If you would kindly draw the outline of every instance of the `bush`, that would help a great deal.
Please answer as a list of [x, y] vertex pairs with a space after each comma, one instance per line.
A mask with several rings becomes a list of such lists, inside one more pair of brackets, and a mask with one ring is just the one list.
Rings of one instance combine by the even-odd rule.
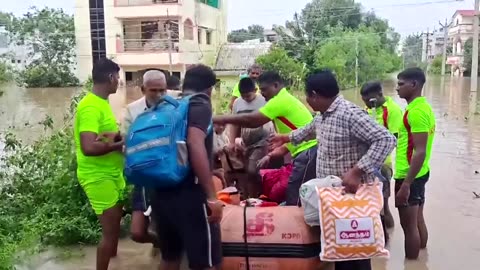
[[11, 81], [13, 78], [12, 70], [10, 68], [1, 58], [0, 61], [0, 83]]
[[[76, 165], [75, 146], [71, 124], [48, 136], [44, 136], [31, 145], [25, 145], [8, 131], [4, 137], [5, 147], [5, 154], [1, 161], [0, 176], [1, 181], [0, 190], [0, 260], [0, 266], [7, 269], [17, 262], [22, 252], [37, 252], [41, 246], [52, 245], [60, 246], [78, 244], [95, 244], [99, 238], [99, 228], [97, 218], [91, 209], [87, 199], [76, 178]], [[64, 119], [70, 124], [73, 117], [73, 110]], [[80, 95], [73, 100], [71, 108], [75, 108]], [[45, 129], [51, 126], [51, 121], [44, 121]]]
[[[13, 269], [13, 265], [27, 260], [28, 256], [43, 250], [47, 246], [95, 245], [100, 237], [100, 226], [84, 192], [78, 182], [76, 175], [76, 157], [72, 123], [77, 104], [87, 91], [83, 91], [80, 95], [74, 97], [64, 120], [66, 124], [63, 128], [43, 135], [31, 145], [24, 144], [11, 133], [7, 131], [3, 137], [5, 148], [0, 158], [0, 269]], [[45, 131], [50, 131], [54, 123], [48, 115], [45, 120], [41, 122]], [[130, 223], [130, 218], [123, 219], [121, 237], [126, 236]], [[128, 198], [133, 187], [129, 186], [125, 189], [124, 198]], [[91, 89], [92, 84], [90, 78], [85, 85], [85, 89]]]
[[257, 58], [256, 61], [264, 70], [277, 71], [286, 81], [287, 86], [295, 90], [303, 89], [303, 80], [307, 71], [303, 64], [288, 56], [287, 52], [282, 48], [278, 47], [274, 47], [268, 54], [262, 55]]
[[43, 65], [32, 64], [26, 67], [26, 69], [21, 72], [19, 78], [21, 83], [28, 87], [64, 87], [75, 86], [79, 85], [79, 81], [75, 76], [68, 68], [62, 67], [50, 67]]

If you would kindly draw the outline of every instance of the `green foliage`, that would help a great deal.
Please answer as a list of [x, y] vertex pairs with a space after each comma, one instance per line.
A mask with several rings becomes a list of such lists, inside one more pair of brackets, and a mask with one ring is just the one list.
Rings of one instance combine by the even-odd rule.
[[[437, 75], [441, 74], [443, 60], [443, 56], [441, 55], [437, 55], [433, 60], [429, 68], [428, 72], [431, 74], [437, 74]], [[446, 72], [449, 73], [450, 71], [450, 69], [448, 65], [446, 65]]]
[[75, 44], [74, 23], [73, 16], [65, 13], [63, 10], [46, 8], [40, 9], [33, 7], [29, 12], [21, 17], [13, 17], [11, 25], [7, 28], [12, 34], [13, 40], [19, 45], [25, 45], [32, 49], [30, 57], [32, 61], [18, 77], [24, 83], [29, 87], [47, 87], [74, 86], [79, 84], [78, 80], [72, 72], [75, 62]]
[[305, 76], [306, 72], [306, 68], [299, 62], [288, 56], [287, 52], [282, 48], [278, 47], [274, 47], [269, 53], [258, 57], [255, 61], [265, 70], [273, 70], [278, 71], [281, 76], [286, 80], [287, 86], [293, 89], [298, 90], [303, 88], [303, 84], [301, 83]]
[[11, 81], [13, 78], [13, 74], [11, 69], [9, 65], [4, 61], [0, 58], [0, 83]]
[[[360, 68], [358, 70], [358, 77], [360, 83], [376, 79], [381, 79], [383, 75], [392, 71], [398, 68], [398, 57], [394, 57], [388, 53], [386, 48], [382, 46], [381, 37], [373, 33], [365, 32], [343, 31], [324, 41], [315, 54], [315, 61], [316, 69], [323, 68], [329, 68], [335, 72], [342, 88], [354, 87], [355, 77], [356, 58], [358, 57], [358, 64]], [[357, 52], [356, 45], [359, 47]]]
[[240, 43], [246, 41], [246, 40], [257, 39], [259, 38], [262, 39], [264, 35], [264, 27], [260, 25], [255, 25], [255, 24], [250, 26], [249, 25], [247, 29], [239, 29], [231, 31], [228, 35], [228, 42], [236, 43]]
[[[3, 140], [5, 144], [5, 153], [0, 162], [0, 223], [0, 269], [7, 269], [20, 260], [25, 260], [25, 256], [39, 251], [41, 247], [49, 245], [63, 246], [77, 244], [92, 244], [98, 242], [99, 230], [97, 218], [91, 209], [87, 199], [76, 178], [76, 164], [75, 147], [71, 125], [74, 110], [70, 110], [65, 119], [67, 124], [64, 128], [54, 132], [50, 135], [45, 135], [31, 145], [22, 144], [11, 132], [6, 132]], [[52, 128], [52, 119], [48, 117], [41, 123], [47, 131]], [[74, 98], [71, 108], [75, 108], [81, 95]]]
[[3, 12], [0, 11], [0, 26], [5, 26], [9, 27], [11, 24], [13, 16], [11, 13], [7, 13]]
[[[470, 38], [465, 42], [464, 47], [464, 59], [463, 64], [464, 70], [464, 74], [468, 76], [471, 76], [472, 60], [472, 54], [473, 40], [474, 39]], [[480, 63], [480, 58], [479, 60], [479, 65]], [[479, 69], [479, 73], [480, 75], [480, 71]]]
[[380, 79], [387, 74], [400, 69], [402, 61], [396, 53], [396, 50], [400, 37], [389, 25], [387, 21], [376, 16], [375, 12], [362, 12], [362, 5], [352, 0], [313, 0], [307, 4], [300, 14], [295, 14], [292, 21], [287, 21], [284, 28], [278, 26], [274, 29], [281, 37], [277, 45], [285, 50], [288, 56], [306, 65], [307, 70], [314, 70], [324, 66], [334, 70], [343, 87], [353, 86], [355, 82], [355, 39], [359, 40], [358, 62], [359, 78], [359, 83], [372, 79]]

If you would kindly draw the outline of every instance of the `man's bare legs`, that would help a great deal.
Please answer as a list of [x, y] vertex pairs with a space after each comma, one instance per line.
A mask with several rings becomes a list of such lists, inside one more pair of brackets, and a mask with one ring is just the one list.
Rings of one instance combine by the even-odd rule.
[[159, 267], [159, 270], [180, 270], [181, 262], [181, 260], [175, 261], [166, 261], [163, 259], [162, 258], [161, 263]]
[[422, 205], [418, 207], [418, 218], [417, 216], [418, 224], [418, 228], [420, 236], [420, 247], [421, 249], [425, 249], [427, 247], [428, 237], [428, 231], [424, 217], [423, 211], [424, 209], [424, 205]]
[[96, 270], [108, 270], [109, 263], [111, 258], [117, 256], [117, 251], [120, 232], [120, 223], [122, 215], [122, 205], [118, 205], [114, 207], [104, 211], [99, 217], [102, 229], [102, 238], [97, 248], [97, 261]]
[[421, 239], [419, 230], [418, 221], [419, 205], [413, 206], [402, 207], [398, 208], [399, 211], [400, 221], [405, 237], [405, 250], [406, 258], [409, 259], [414, 260], [418, 258], [421, 244]]
[[131, 239], [136, 242], [139, 243], [152, 243], [153, 241], [152, 237], [149, 235], [148, 230], [149, 221], [142, 211], [133, 211], [132, 216], [132, 222], [130, 232], [131, 230]]
[[394, 227], [394, 219], [389, 207], [388, 198], [384, 199], [384, 206], [385, 224], [387, 229], [390, 229]]

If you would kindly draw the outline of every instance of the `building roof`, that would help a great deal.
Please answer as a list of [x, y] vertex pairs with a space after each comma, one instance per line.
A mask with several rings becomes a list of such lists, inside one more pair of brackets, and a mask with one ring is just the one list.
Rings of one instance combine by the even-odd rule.
[[222, 46], [216, 60], [215, 69], [216, 73], [222, 75], [238, 75], [247, 70], [249, 66], [255, 63], [255, 59], [259, 56], [268, 53], [272, 44], [273, 43], [267, 42], [261, 42], [257, 41], [250, 41], [242, 43], [229, 43], [222, 45]]
[[454, 18], [457, 14], [461, 14], [459, 15], [467, 17], [471, 17], [475, 16], [475, 10], [457, 10], [453, 16]]

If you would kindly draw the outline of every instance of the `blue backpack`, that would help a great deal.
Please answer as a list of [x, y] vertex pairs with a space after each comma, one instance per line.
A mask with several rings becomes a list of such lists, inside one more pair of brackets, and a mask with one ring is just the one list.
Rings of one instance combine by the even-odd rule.
[[[165, 96], [161, 102], [154, 107], [146, 111], [138, 116], [129, 128], [125, 141], [125, 157], [126, 162], [125, 167], [124, 174], [128, 182], [136, 185], [153, 188], [168, 188], [177, 186], [185, 180], [191, 170], [189, 163], [187, 144], [187, 125], [189, 106], [191, 97], [203, 94], [194, 94], [178, 99], [173, 98], [169, 96]], [[208, 133], [213, 132], [211, 123], [208, 129]]]

